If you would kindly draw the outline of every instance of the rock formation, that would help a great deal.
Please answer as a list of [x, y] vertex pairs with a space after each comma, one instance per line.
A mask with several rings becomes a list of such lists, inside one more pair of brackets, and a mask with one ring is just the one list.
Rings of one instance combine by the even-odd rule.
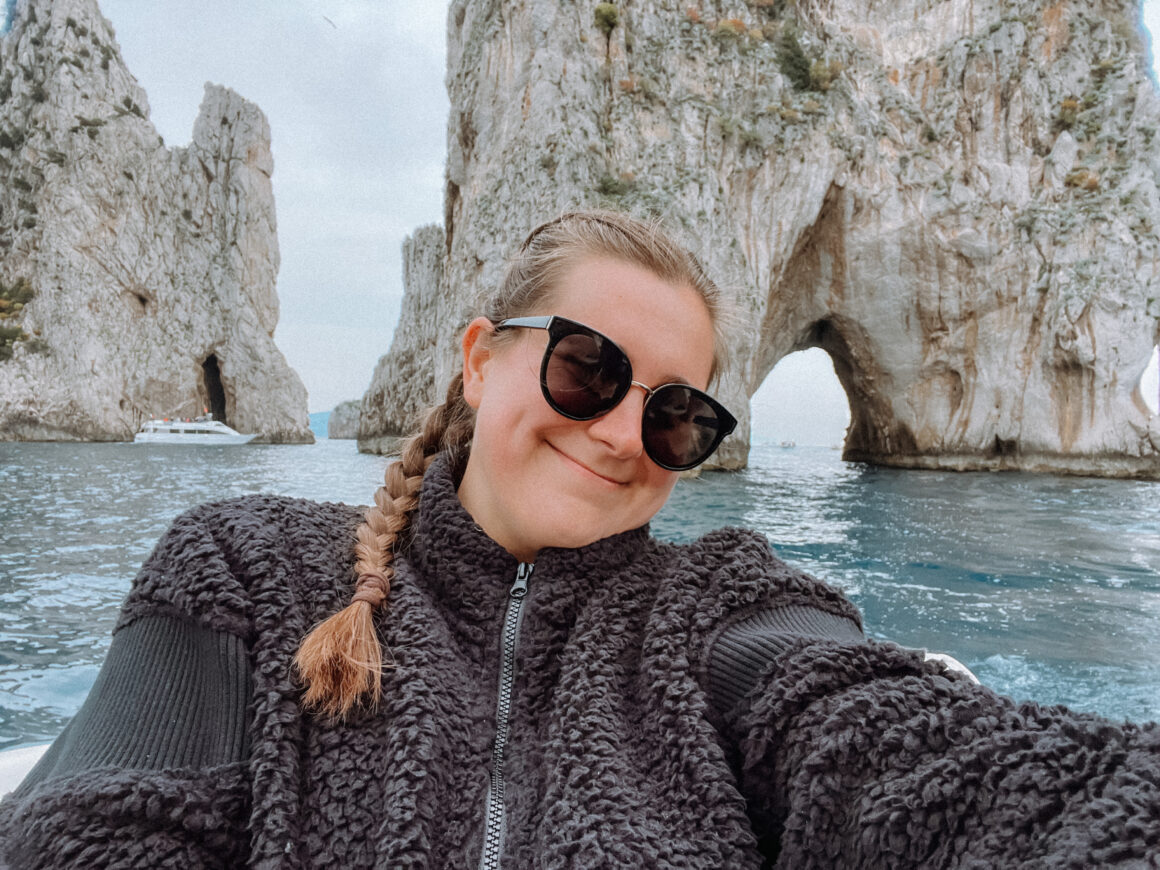
[[448, 84], [451, 101], [444, 225], [419, 231], [405, 246], [407, 294], [400, 328], [364, 399], [359, 446], [377, 450], [410, 424], [454, 366], [456, 333], [501, 272], [503, 257], [535, 223], [570, 206], [600, 204], [661, 216], [686, 237], [738, 304], [732, 367], [719, 391], [743, 422], [717, 455], [725, 468], [744, 465], [748, 440], [747, 399], [783, 355], [817, 346], [829, 352], [852, 407], [844, 457], [898, 466], [967, 469], [1017, 468], [1160, 478], [1160, 425], [1139, 396], [1138, 382], [1160, 335], [1158, 145], [1160, 110], [1137, 5], [1111, 0], [904, 0], [888, 4], [859, 0], [636, 1], [594, 4], [541, 0], [453, 0], [449, 13]]
[[279, 311], [275, 283], [279, 260], [271, 176], [270, 130], [262, 111], [230, 90], [208, 85], [189, 147], [167, 149], [148, 119], [147, 96], [122, 63], [112, 29], [93, 0], [20, 0], [8, 31], [0, 39], [0, 358], [0, 440], [130, 440], [142, 420], [150, 416], [191, 417], [207, 409], [231, 426], [267, 441], [311, 442], [304, 386], [272, 341]]
[[361, 405], [359, 399], [339, 403], [331, 412], [327, 422], [327, 438], [331, 440], [354, 440], [357, 436]]

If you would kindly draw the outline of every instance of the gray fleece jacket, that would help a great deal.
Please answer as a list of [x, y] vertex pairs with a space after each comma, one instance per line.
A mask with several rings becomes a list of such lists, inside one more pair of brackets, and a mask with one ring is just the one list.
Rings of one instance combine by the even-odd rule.
[[425, 479], [415, 529], [377, 627], [393, 658], [380, 706], [335, 723], [304, 714], [290, 662], [307, 629], [348, 601], [352, 580], [351, 540], [361, 514], [353, 508], [272, 497], [249, 497], [196, 509], [177, 519], [137, 576], [117, 627], [108, 658], [85, 706], [18, 790], [0, 805], [0, 852], [13, 868], [334, 868], [479, 867], [483, 853], [503, 867], [1160, 867], [1160, 730], [1009, 701], [896, 646], [866, 641], [855, 608], [832, 589], [778, 561], [758, 534], [724, 529], [683, 547], [657, 542], [642, 528], [575, 550], [546, 550], [529, 573], [481, 533], [458, 503], [452, 473], [438, 461]]

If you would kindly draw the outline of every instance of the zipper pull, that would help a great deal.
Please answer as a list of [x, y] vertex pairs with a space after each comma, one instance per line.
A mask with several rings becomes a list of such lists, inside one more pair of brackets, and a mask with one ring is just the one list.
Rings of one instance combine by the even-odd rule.
[[521, 599], [526, 596], [528, 589], [528, 582], [534, 567], [534, 563], [520, 563], [518, 567], [516, 577], [509, 591], [510, 598]]

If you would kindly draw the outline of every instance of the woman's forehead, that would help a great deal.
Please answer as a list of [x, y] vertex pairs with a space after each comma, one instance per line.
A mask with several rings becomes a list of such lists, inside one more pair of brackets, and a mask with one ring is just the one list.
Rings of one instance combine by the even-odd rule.
[[608, 336], [628, 354], [635, 370], [644, 375], [647, 368], [656, 378], [673, 377], [704, 386], [712, 367], [715, 337], [710, 311], [698, 293], [688, 285], [676, 284], [661, 278], [645, 267], [610, 258], [588, 258], [577, 263], [563, 274], [542, 313], [560, 315], [587, 325]]

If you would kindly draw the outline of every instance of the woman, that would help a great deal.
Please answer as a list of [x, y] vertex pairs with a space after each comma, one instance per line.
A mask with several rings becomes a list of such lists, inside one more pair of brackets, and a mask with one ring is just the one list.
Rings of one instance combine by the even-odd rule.
[[646, 530], [680, 473], [706, 459], [734, 425], [727, 411], [706, 394], [722, 348], [717, 291], [690, 255], [651, 227], [612, 213], [574, 213], [537, 228], [516, 255], [497, 297], [462, 335], [463, 371], [387, 475], [365, 518], [349, 507], [253, 496], [197, 509], [177, 519], [135, 580], [101, 675], [83, 709], [0, 813], [5, 854], [14, 867], [739, 867], [1148, 866], [1160, 844], [1160, 732], [1051, 708], [1017, 706], [908, 651], [864, 639], [856, 609], [831, 588], [780, 563], [758, 534], [725, 529], [684, 547], [653, 541]]

